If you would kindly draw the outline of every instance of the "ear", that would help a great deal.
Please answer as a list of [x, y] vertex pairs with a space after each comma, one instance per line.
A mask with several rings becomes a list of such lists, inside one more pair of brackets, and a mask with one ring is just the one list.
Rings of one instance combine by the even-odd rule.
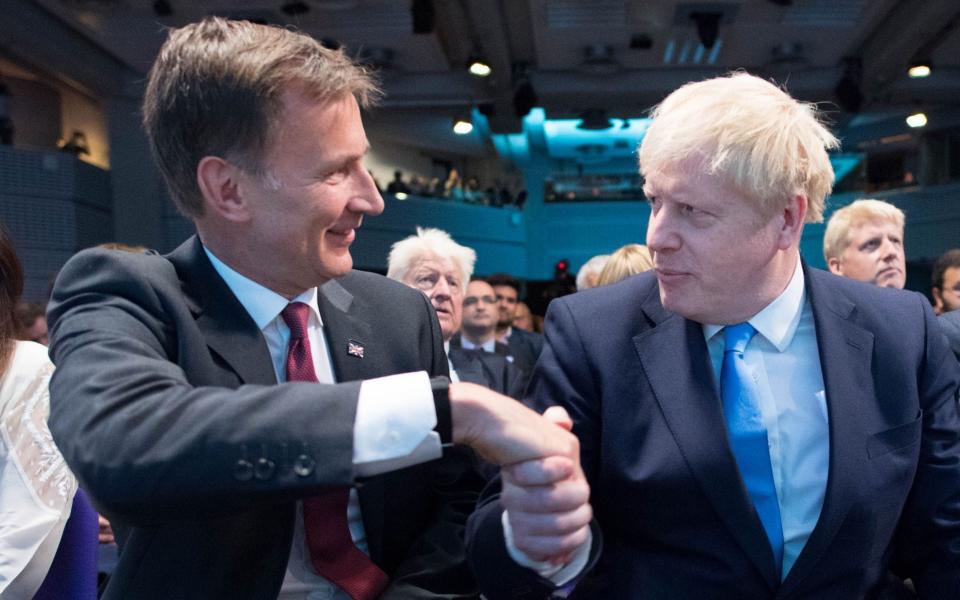
[[832, 257], [827, 260], [827, 266], [831, 273], [838, 275], [843, 275], [842, 266], [841, 260], [835, 257]]
[[806, 196], [797, 194], [791, 197], [783, 211], [783, 222], [779, 234], [778, 246], [782, 250], [786, 250], [799, 244], [800, 239], [805, 221], [808, 205]]
[[934, 301], [934, 310], [937, 315], [941, 314], [943, 310], [943, 306], [942, 293], [940, 288], [936, 287], [932, 287], [931, 291]]
[[246, 221], [249, 217], [249, 211], [243, 196], [240, 180], [243, 173], [239, 168], [223, 158], [215, 156], [205, 156], [199, 161], [197, 169], [197, 182], [204, 199], [205, 209], [210, 213], [230, 221]]

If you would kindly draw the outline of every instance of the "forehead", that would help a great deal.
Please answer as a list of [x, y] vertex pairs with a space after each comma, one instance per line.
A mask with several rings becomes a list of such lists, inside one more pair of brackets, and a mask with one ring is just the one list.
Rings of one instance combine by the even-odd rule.
[[902, 228], [892, 221], [887, 219], [875, 217], [860, 220], [851, 225], [850, 230], [850, 237], [857, 236], [862, 237], [882, 234], [898, 236], [902, 234]]
[[367, 142], [357, 101], [352, 95], [344, 95], [322, 100], [311, 94], [301, 84], [291, 83], [281, 93], [281, 108], [270, 125], [269, 150], [282, 156], [296, 156], [300, 153], [306, 153], [302, 158], [309, 160], [320, 154], [322, 160], [336, 160], [341, 156], [363, 155], [367, 149]]
[[468, 294], [490, 295], [494, 294], [494, 288], [484, 281], [476, 280], [469, 283], [467, 289]]
[[422, 257], [414, 262], [410, 270], [411, 275], [415, 275], [427, 273], [438, 273], [448, 277], [452, 276], [459, 277], [460, 275], [459, 269], [455, 261], [447, 257], [443, 257], [435, 255], [431, 255]]
[[517, 297], [517, 292], [512, 286], [506, 285], [498, 285], [491, 288], [498, 294], [510, 297]]

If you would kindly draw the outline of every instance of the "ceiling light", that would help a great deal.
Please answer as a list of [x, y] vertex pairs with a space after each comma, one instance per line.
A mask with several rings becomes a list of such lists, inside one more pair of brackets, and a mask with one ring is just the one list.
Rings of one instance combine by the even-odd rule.
[[394, 197], [398, 200], [405, 200], [408, 198], [408, 194], [404, 192], [398, 192], [394, 194]]
[[932, 72], [930, 61], [922, 60], [924, 61], [916, 61], [912, 63], [908, 69], [908, 76], [911, 78], [924, 78], [930, 76]]
[[470, 121], [463, 119], [457, 119], [453, 126], [453, 132], [458, 135], [466, 135], [472, 132], [474, 127]]
[[470, 60], [468, 70], [473, 75], [479, 77], [486, 77], [491, 74], [492, 70], [489, 64], [482, 60], [476, 58]]
[[906, 121], [907, 125], [912, 128], [917, 128], [925, 126], [927, 123], [927, 116], [922, 112], [918, 112], [907, 116]]

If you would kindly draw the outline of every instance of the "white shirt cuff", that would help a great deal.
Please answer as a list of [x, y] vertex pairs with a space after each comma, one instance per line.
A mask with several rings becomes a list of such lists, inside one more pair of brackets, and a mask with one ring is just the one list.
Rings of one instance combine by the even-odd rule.
[[430, 381], [425, 371], [388, 376], [363, 381], [360, 390], [354, 427], [354, 439], [353, 462], [357, 476], [367, 477], [407, 467], [442, 457], [442, 448], [439, 434], [434, 430], [437, 420]]
[[588, 531], [588, 537], [581, 546], [576, 549], [570, 561], [564, 565], [555, 565], [549, 562], [533, 560], [514, 546], [512, 528], [509, 521], [508, 511], [504, 510], [502, 514], [502, 523], [507, 551], [510, 556], [517, 564], [535, 571], [542, 577], [549, 580], [556, 586], [561, 587], [574, 579], [581, 573], [588, 563], [592, 541], [592, 531]]

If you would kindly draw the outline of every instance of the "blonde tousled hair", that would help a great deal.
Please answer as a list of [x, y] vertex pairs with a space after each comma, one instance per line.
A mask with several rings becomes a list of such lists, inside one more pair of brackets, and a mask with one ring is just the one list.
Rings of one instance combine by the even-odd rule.
[[653, 263], [651, 255], [647, 246], [638, 244], [627, 244], [612, 253], [599, 275], [597, 287], [617, 282], [627, 277], [644, 272], [653, 268]]
[[825, 229], [823, 246], [825, 261], [834, 258], [839, 259], [850, 244], [850, 230], [856, 228], [869, 221], [884, 221], [892, 223], [902, 232], [905, 224], [905, 215], [902, 210], [891, 204], [880, 200], [872, 199], [860, 199], [835, 211], [831, 216]]
[[725, 76], [684, 85], [669, 95], [652, 113], [652, 122], [643, 139], [639, 153], [640, 173], [644, 175], [689, 160], [695, 160], [709, 174], [723, 177], [748, 197], [754, 200], [762, 214], [771, 216], [781, 210], [794, 195], [805, 195], [808, 205], [807, 222], [822, 222], [825, 198], [833, 187], [834, 175], [827, 151], [839, 147], [838, 139], [823, 125], [816, 106], [797, 101], [772, 83], [745, 73], [739, 72]]

